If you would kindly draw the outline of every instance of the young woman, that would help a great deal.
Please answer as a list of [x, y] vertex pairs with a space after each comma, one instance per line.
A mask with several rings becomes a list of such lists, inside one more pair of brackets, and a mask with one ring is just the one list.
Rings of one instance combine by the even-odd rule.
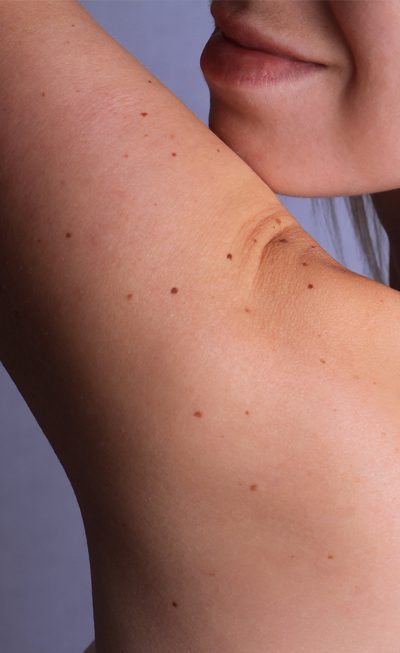
[[276, 193], [306, 196], [373, 194], [397, 260], [396, 190], [400, 180], [399, 110], [400, 7], [397, 1], [217, 1], [210, 6], [217, 25], [201, 56], [201, 67], [212, 94], [209, 130], [148, 70], [101, 29], [76, 0], [2, 1], [0, 5], [0, 356], [58, 456], [74, 488], [85, 526], [91, 567], [96, 644], [88, 650], [104, 653], [398, 653], [400, 638], [400, 507], [399, 300], [397, 290], [347, 270], [316, 243], [279, 201]]

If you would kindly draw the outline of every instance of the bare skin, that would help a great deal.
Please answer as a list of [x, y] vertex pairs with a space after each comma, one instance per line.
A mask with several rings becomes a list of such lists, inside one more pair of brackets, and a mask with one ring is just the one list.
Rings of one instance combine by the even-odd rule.
[[[96, 653], [211, 653], [294, 653], [338, 653], [398, 653], [400, 584], [398, 496], [400, 492], [399, 419], [400, 306], [397, 291], [347, 270], [319, 246], [280, 203], [273, 188], [231, 148], [195, 118], [152, 74], [100, 29], [77, 3], [39, 2], [0, 4], [1, 167], [0, 172], [0, 355], [62, 463], [76, 494], [86, 531], [92, 576]], [[391, 180], [386, 181], [370, 190], [388, 190]], [[287, 179], [301, 179], [292, 168]]]

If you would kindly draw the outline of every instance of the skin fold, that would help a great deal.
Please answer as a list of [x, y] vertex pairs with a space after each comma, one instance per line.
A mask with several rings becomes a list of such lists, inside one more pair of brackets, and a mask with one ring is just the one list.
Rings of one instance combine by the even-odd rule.
[[209, 4], [216, 26], [220, 17], [227, 14], [257, 29], [261, 35], [271, 35], [279, 42], [292, 45], [308, 59], [326, 64], [323, 73], [308, 83], [260, 88], [220, 86], [203, 71], [210, 90], [209, 127], [247, 162], [276, 193], [290, 196], [313, 197], [371, 194], [378, 216], [388, 235], [390, 246], [391, 286], [400, 289], [400, 178], [400, 65], [400, 3], [396, 0], [337, 0], [215, 0]]
[[255, 89], [222, 87], [210, 79], [210, 130], [139, 62], [104, 32], [76, 1], [0, 2], [0, 276], [0, 356], [69, 476], [82, 513], [90, 557], [97, 653], [398, 653], [400, 589], [399, 454], [398, 295], [391, 289], [351, 273], [325, 253], [278, 201], [276, 193], [311, 197], [372, 193], [395, 252], [397, 244], [396, 191], [399, 186], [400, 5], [397, 0], [323, 1], [218, 0], [210, 5], [215, 17], [225, 9], [325, 65], [321, 75], [298, 84]]

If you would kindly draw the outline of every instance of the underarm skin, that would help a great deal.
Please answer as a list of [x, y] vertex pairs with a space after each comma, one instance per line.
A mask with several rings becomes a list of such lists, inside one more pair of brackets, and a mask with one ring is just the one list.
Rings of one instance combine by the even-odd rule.
[[[71, 481], [75, 459], [69, 462], [59, 427], [68, 417], [85, 390], [76, 384], [108, 386], [108, 400], [112, 394], [109, 381], [118, 375], [128, 356], [143, 352], [150, 333], [155, 337], [162, 324], [163, 338], [171, 310], [171, 301], [189, 300], [184, 284], [196, 288], [189, 299], [200, 303], [205, 292], [208, 300], [230, 304], [230, 297], [237, 297], [241, 287], [237, 263], [250, 228], [263, 224], [247, 269], [257, 267], [257, 249], [295, 222], [266, 184], [139, 62], [113, 40], [76, 1], [0, 2], [0, 357], [68, 470]], [[243, 290], [245, 300], [250, 287], [245, 279]], [[171, 333], [177, 328], [171, 320]]]
[[[12, 2], [0, 2], [0, 357], [62, 463], [79, 502], [92, 555], [104, 525], [112, 525], [110, 543], [118, 543], [120, 534], [132, 541], [135, 526], [125, 525], [118, 508], [142, 515], [147, 503], [131, 485], [146, 472], [146, 433], [161, 433], [181, 396], [168, 379], [181, 379], [174, 366], [182, 360], [182, 349], [191, 347], [191, 324], [207, 333], [217, 332], [221, 322], [238, 310], [245, 329], [253, 314], [245, 311], [248, 283], [239, 284], [237, 272], [242, 225], [262, 220], [263, 228], [253, 248], [260, 247], [296, 221], [286, 212], [277, 213], [278, 199], [263, 181], [143, 66], [100, 28], [77, 2]], [[117, 643], [115, 631], [96, 633], [99, 651], [125, 650], [131, 626], [127, 616], [127, 631]], [[98, 605], [98, 628], [105, 628], [111, 611]], [[102, 586], [95, 575], [97, 596], [102, 598], [110, 588], [109, 576]], [[133, 432], [144, 454], [132, 456]], [[199, 407], [186, 402], [190, 421]], [[120, 518], [122, 532], [107, 517]], [[131, 506], [125, 496], [138, 497]], [[199, 330], [193, 340], [203, 341]]]

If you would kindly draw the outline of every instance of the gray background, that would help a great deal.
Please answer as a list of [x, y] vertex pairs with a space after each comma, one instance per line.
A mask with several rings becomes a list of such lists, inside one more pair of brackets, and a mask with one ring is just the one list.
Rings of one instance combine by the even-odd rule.
[[[0, 651], [10, 653], [81, 653], [94, 636], [88, 554], [81, 516], [73, 491], [59, 462], [15, 385], [0, 363], [0, 502]], [[147, 67], [169, 88], [207, 125], [209, 94], [199, 66], [200, 54], [213, 29], [213, 23], [206, 0], [86, 1], [81, 3], [105, 29]], [[338, 259], [322, 218], [313, 221], [310, 199], [280, 196], [281, 200], [315, 239], [334, 257]], [[351, 222], [340, 197], [338, 201], [344, 245], [345, 264], [354, 271], [365, 274]]]

